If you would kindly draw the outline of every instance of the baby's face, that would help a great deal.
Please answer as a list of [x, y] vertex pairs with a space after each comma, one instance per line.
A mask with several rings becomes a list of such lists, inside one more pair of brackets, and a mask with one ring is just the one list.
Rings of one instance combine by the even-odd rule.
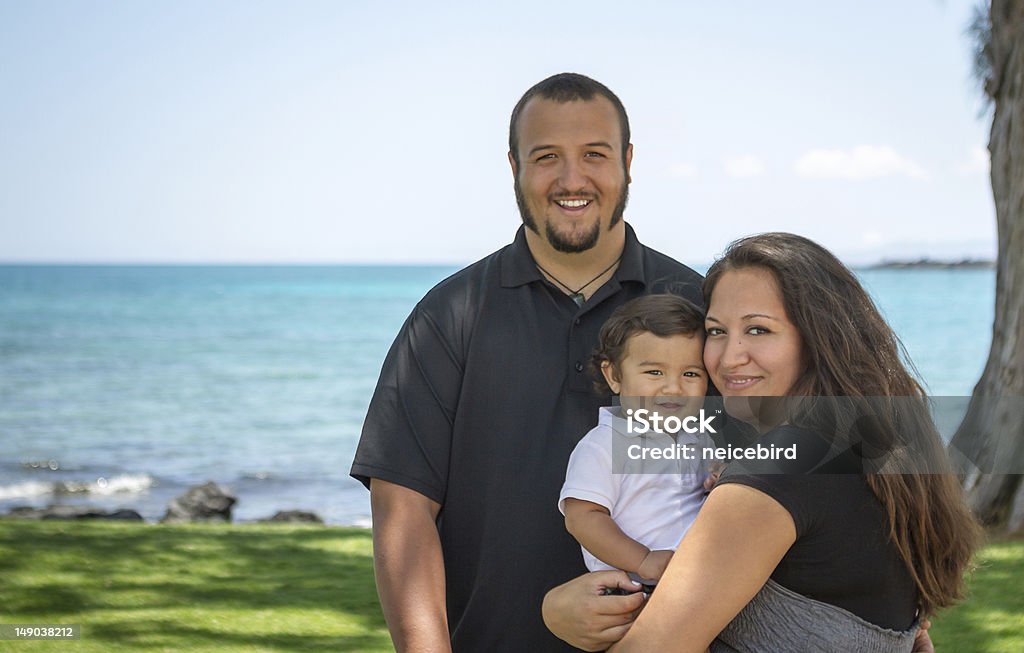
[[626, 342], [625, 353], [616, 370], [605, 367], [605, 377], [614, 392], [619, 394], [623, 409], [646, 409], [664, 416], [674, 415], [680, 418], [697, 414], [702, 406], [707, 389], [707, 376], [703, 363], [703, 334], [659, 336], [643, 331], [631, 337]]

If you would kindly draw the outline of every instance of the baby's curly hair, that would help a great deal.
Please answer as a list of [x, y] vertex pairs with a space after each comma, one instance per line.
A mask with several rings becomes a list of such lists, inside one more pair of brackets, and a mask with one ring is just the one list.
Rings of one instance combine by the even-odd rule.
[[590, 359], [590, 372], [594, 379], [596, 391], [604, 395], [613, 394], [601, 371], [604, 364], [608, 363], [616, 370], [624, 357], [627, 341], [634, 335], [646, 332], [662, 337], [680, 334], [690, 336], [697, 334], [704, 336], [704, 313], [702, 309], [684, 298], [670, 294], [651, 294], [634, 299], [616, 309], [600, 330], [597, 347]]

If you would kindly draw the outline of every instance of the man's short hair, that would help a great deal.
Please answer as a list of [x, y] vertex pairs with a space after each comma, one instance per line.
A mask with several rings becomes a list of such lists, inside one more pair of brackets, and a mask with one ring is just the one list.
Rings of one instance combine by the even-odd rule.
[[518, 150], [518, 123], [521, 112], [530, 99], [538, 97], [560, 103], [566, 103], [574, 101], [590, 101], [596, 96], [604, 97], [610, 101], [618, 114], [622, 139], [622, 149], [623, 164], [625, 165], [627, 147], [630, 141], [630, 128], [627, 114], [622, 102], [609, 88], [597, 81], [577, 73], [559, 73], [541, 81], [525, 92], [512, 111], [509, 132], [509, 147], [515, 164], [520, 165]]

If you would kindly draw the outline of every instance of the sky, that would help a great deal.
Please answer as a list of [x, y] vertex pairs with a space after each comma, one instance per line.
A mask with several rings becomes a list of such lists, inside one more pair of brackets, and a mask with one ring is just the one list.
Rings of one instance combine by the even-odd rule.
[[538, 2], [333, 2], [0, 0], [0, 262], [225, 263], [469, 263], [510, 242], [519, 223], [507, 157], [508, 115], [523, 91], [557, 71], [576, 71], [601, 80], [620, 96], [629, 112], [634, 150], [630, 203], [625, 214], [643, 242], [685, 262], [707, 263], [736, 237], [764, 231], [791, 231], [813, 238], [854, 264], [887, 258], [995, 256], [995, 220], [988, 173], [987, 137], [990, 119], [972, 74], [969, 24], [975, 2], [928, 0], [840, 2]]

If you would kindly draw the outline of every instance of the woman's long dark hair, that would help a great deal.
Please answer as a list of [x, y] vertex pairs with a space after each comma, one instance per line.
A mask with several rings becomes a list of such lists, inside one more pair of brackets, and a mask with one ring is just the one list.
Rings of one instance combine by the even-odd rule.
[[797, 398], [789, 420], [830, 437], [838, 433], [864, 459], [867, 482], [887, 512], [890, 537], [917, 585], [921, 612], [925, 617], [963, 597], [964, 575], [981, 540], [981, 529], [966, 504], [928, 410], [926, 393], [910, 371], [903, 347], [855, 276], [831, 253], [809, 239], [786, 233], [766, 233], [734, 241], [708, 271], [704, 285], [705, 306], [709, 306], [716, 284], [727, 271], [745, 268], [768, 269], [777, 283], [788, 318], [797, 329], [803, 342], [802, 372], [788, 394]]

